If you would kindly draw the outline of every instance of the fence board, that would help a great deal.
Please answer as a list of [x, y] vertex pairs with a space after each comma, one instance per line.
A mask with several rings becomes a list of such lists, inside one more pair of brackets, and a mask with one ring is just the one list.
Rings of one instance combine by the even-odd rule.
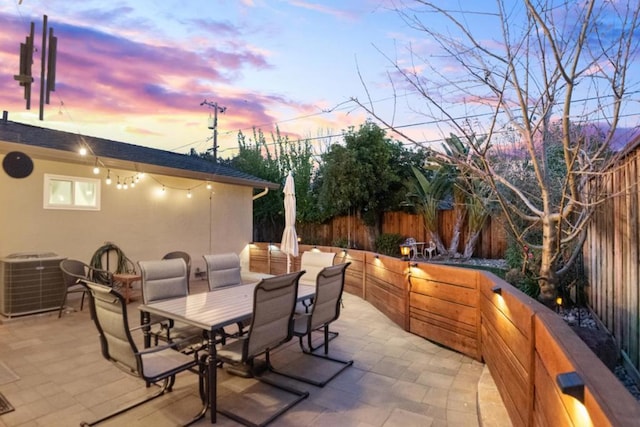
[[[314, 244], [330, 246], [339, 239], [344, 240], [349, 239], [353, 248], [370, 251], [376, 250], [368, 241], [366, 228], [362, 221], [354, 216], [334, 217], [329, 224], [300, 224], [297, 228], [298, 235], [304, 244]], [[506, 232], [498, 217], [488, 218], [481, 233], [473, 256], [480, 258], [498, 259], [503, 258], [507, 245]], [[404, 238], [412, 237], [419, 241], [429, 242], [430, 238], [426, 233], [421, 216], [405, 212], [386, 212], [383, 217], [381, 232], [391, 234], [398, 234]], [[438, 231], [445, 246], [447, 249], [451, 241], [455, 219], [455, 212], [451, 210], [444, 210], [439, 212]], [[468, 233], [466, 225], [461, 232], [461, 237], [458, 249], [460, 252], [464, 247]]]
[[638, 150], [630, 161], [629, 186], [629, 238], [630, 242], [628, 255], [629, 259], [628, 263], [629, 267], [628, 279], [626, 280], [628, 292], [628, 310], [626, 310], [628, 317], [628, 343], [624, 350], [631, 363], [636, 369], [640, 369], [640, 330], [639, 326], [640, 318], [640, 306], [639, 302], [640, 296], [639, 287], [635, 285], [640, 282], [640, 253], [639, 249], [640, 217], [637, 212], [640, 207], [639, 199], [640, 193], [638, 190], [638, 182], [640, 182], [640, 168], [638, 164], [640, 160], [640, 152]]
[[638, 185], [640, 181], [640, 148], [630, 153], [614, 168], [590, 183], [591, 188], [602, 186], [609, 197], [596, 210], [592, 221], [588, 228], [588, 236], [583, 251], [585, 263], [584, 273], [587, 283], [587, 293], [591, 307], [614, 336], [617, 343], [625, 356], [626, 368], [640, 379], [640, 293], [638, 286], [640, 279], [640, 213], [640, 191]]

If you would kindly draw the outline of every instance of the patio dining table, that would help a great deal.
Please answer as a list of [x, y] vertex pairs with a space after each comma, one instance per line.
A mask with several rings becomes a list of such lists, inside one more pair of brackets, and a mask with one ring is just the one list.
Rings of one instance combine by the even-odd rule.
[[[201, 411], [196, 418], [203, 418], [209, 408], [212, 423], [216, 423], [216, 406], [217, 382], [215, 335], [218, 329], [252, 318], [254, 289], [258, 282], [249, 284], [229, 287], [202, 293], [193, 294], [183, 297], [147, 304], [143, 304], [139, 306], [144, 322], [148, 322], [150, 314], [154, 314], [200, 328], [206, 332], [208, 342], [207, 371], [208, 395]], [[315, 286], [299, 285], [298, 290], [298, 302], [315, 296]], [[145, 344], [147, 341], [146, 335], [149, 331], [145, 331]]]

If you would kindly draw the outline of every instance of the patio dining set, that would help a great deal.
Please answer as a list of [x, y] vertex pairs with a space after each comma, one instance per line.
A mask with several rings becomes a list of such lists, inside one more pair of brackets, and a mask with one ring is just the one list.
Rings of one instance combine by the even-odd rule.
[[[339, 317], [346, 270], [350, 263], [333, 264], [334, 254], [304, 252], [300, 271], [278, 275], [242, 273], [238, 254], [230, 253], [203, 256], [207, 267], [208, 292], [189, 293], [190, 257], [181, 251], [159, 260], [138, 261], [143, 303], [139, 305], [140, 325], [131, 325], [127, 310], [127, 298], [113, 286], [112, 276], [105, 281], [104, 273], [75, 260], [62, 260], [61, 267], [70, 292], [79, 290], [89, 295], [91, 315], [99, 334], [103, 357], [141, 379], [148, 386], [159, 387], [156, 393], [83, 425], [96, 425], [171, 391], [177, 374], [190, 370], [198, 376], [198, 390], [202, 405], [200, 411], [184, 424], [189, 425], [209, 415], [211, 423], [216, 423], [218, 413], [245, 425], [266, 425], [309, 396], [309, 391], [291, 385], [291, 381], [277, 381], [278, 377], [288, 377], [296, 381], [322, 387], [353, 364], [353, 360], [343, 360], [329, 356], [329, 341], [338, 335], [329, 330], [329, 325]], [[217, 393], [217, 369], [226, 369], [229, 374], [256, 379], [289, 395], [290, 399], [265, 419], [258, 422], [219, 404]], [[273, 366], [270, 353], [295, 337], [298, 339], [301, 352], [337, 365], [329, 377], [315, 378], [312, 372], [294, 373]], [[144, 349], [139, 349], [131, 334], [135, 329], [143, 331]], [[321, 339], [313, 338], [313, 332], [321, 332]]]

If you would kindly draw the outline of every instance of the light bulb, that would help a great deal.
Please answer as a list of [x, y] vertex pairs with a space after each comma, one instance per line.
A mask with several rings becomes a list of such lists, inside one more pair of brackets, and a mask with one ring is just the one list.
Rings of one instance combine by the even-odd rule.
[[87, 153], [87, 148], [85, 146], [81, 146], [79, 150], [79, 154], [82, 156], [85, 156]]
[[192, 197], [191, 190], [189, 189], [187, 194], [187, 198], [191, 198]]
[[128, 189], [128, 186], [126, 178], [125, 179], [123, 185], [123, 189], [126, 190]]
[[207, 190], [211, 190], [212, 188], [212, 187], [211, 183], [207, 182], [206, 186]]
[[106, 181], [105, 181], [107, 185], [109, 185], [113, 182], [112, 181], [110, 177], [110, 170], [108, 170], [108, 172], [107, 176]]
[[118, 175], [117, 183], [116, 185], [117, 189], [121, 189], [122, 187], [122, 183], [121, 185], [119, 177]]

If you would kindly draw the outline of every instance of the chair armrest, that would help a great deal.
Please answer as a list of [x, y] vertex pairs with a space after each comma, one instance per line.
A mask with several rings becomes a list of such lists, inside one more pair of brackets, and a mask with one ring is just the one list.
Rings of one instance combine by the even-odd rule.
[[[136, 352], [134, 353], [139, 356], [167, 350], [172, 349], [178, 351], [177, 347], [183, 343], [189, 343], [189, 340], [176, 340], [169, 344], [150, 347]], [[197, 353], [205, 346], [204, 345], [200, 345], [194, 348], [193, 343], [190, 347], [193, 351], [197, 362], [198, 359]]]
[[131, 332], [155, 325], [161, 325], [163, 328], [165, 325], [164, 320], [158, 320], [154, 322], [144, 323], [138, 326], [130, 327], [129, 330]]

